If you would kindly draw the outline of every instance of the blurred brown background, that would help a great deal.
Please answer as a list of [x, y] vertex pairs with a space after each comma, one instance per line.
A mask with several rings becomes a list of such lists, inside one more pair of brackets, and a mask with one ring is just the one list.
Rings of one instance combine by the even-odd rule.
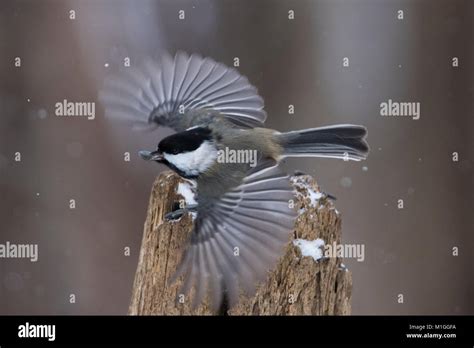
[[[105, 75], [117, 69], [126, 55], [135, 63], [145, 56], [178, 49], [199, 53], [230, 65], [234, 57], [240, 57], [240, 71], [249, 77], [265, 98], [269, 127], [285, 130], [339, 123], [356, 123], [368, 126], [371, 151], [368, 161], [356, 163], [324, 159], [295, 159], [287, 162], [289, 170], [300, 169], [314, 175], [325, 190], [338, 197], [337, 208], [343, 215], [343, 242], [365, 244], [365, 262], [347, 259], [343, 262], [353, 273], [353, 314], [474, 314], [473, 213], [473, 62], [474, 2], [465, 0], [381, 1], [271, 1], [267, 0], [181, 1], [44, 0], [40, 1], [2, 0], [0, 10], [0, 243], [39, 243], [39, 261], [0, 259], [0, 314], [125, 314], [128, 306], [151, 183], [163, 167], [140, 161], [136, 151], [154, 146], [166, 131], [144, 135], [105, 121], [97, 102], [96, 120], [55, 117], [54, 104], [65, 99], [72, 101], [95, 101]], [[421, 102], [421, 119], [379, 117], [379, 104], [388, 100]], [[451, 68], [452, 56], [459, 57], [460, 67]], [[22, 68], [14, 68], [14, 57], [22, 57]], [[130, 162], [122, 161], [125, 150], [133, 154]], [[461, 160], [452, 163], [451, 153], [458, 151]], [[350, 67], [342, 68], [342, 57], [350, 58]], [[13, 162], [16, 151], [22, 152], [22, 162]], [[76, 199], [77, 209], [69, 210], [69, 199]], [[177, 18], [181, 8], [187, 13], [184, 22]], [[406, 203], [403, 211], [396, 208], [400, 197]], [[288, 115], [288, 104], [295, 104], [295, 115]], [[295, 10], [295, 20], [288, 21], [288, 10]], [[68, 303], [70, 293], [76, 294], [76, 304]], [[452, 256], [452, 247], [459, 246], [459, 257]], [[404, 304], [397, 304], [397, 294], [404, 294]], [[69, 20], [69, 10], [76, 11], [76, 20]], [[131, 257], [123, 256], [126, 246], [131, 247]], [[404, 21], [396, 18], [399, 9], [404, 11]]]

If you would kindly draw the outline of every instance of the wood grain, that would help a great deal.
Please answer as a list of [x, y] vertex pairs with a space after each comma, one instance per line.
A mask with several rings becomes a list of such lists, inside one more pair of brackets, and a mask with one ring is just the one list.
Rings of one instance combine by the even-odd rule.
[[[337, 211], [332, 201], [323, 197], [312, 204], [308, 189], [319, 193], [319, 187], [310, 175], [292, 176], [293, 185], [298, 193], [295, 198], [295, 207], [300, 213], [296, 221], [294, 231], [280, 260], [268, 274], [267, 280], [260, 285], [253, 297], [241, 296], [238, 304], [228, 311], [227, 315], [346, 315], [351, 313], [351, 300], [352, 282], [351, 273], [341, 265], [342, 258], [324, 258], [318, 261], [308, 256], [302, 257], [299, 247], [293, 245], [293, 239], [298, 238], [309, 240], [320, 238], [327, 244], [341, 243], [341, 216]], [[193, 310], [185, 297], [182, 304], [177, 299], [182, 279], [178, 279], [174, 284], [170, 284], [169, 279], [173, 274], [185, 248], [192, 229], [193, 222], [191, 214], [187, 214], [177, 221], [169, 222], [163, 218], [182, 197], [176, 192], [178, 184], [183, 180], [172, 172], [163, 172], [155, 181], [152, 188], [137, 269], [134, 282], [129, 310], [129, 315], [214, 315], [207, 300]]]

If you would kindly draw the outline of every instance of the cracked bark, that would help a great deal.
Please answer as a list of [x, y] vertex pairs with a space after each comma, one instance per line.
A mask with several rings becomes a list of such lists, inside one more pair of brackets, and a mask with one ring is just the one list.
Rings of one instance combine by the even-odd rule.
[[[335, 208], [333, 202], [323, 197], [312, 203], [309, 191], [319, 192], [319, 188], [313, 178], [307, 175], [293, 176], [292, 181], [297, 193], [295, 200], [296, 209], [300, 211], [293, 233], [280, 260], [268, 274], [266, 281], [260, 284], [255, 295], [251, 297], [241, 296], [238, 304], [228, 311], [228, 315], [346, 315], [351, 313], [351, 300], [352, 282], [351, 273], [343, 267], [341, 258], [324, 258], [317, 262], [311, 257], [302, 257], [300, 249], [292, 243], [295, 238], [310, 240], [321, 238], [326, 244], [341, 243], [341, 216]], [[171, 172], [163, 172], [155, 181], [152, 188], [142, 242], [129, 310], [130, 315], [213, 315], [207, 300], [192, 311], [187, 300], [182, 303], [177, 301], [181, 280], [169, 285], [168, 280], [173, 274], [184, 250], [192, 229], [193, 222], [191, 214], [184, 215], [180, 220], [172, 222], [165, 221], [164, 215], [172, 209], [174, 204], [182, 198], [177, 192], [177, 186], [182, 180], [179, 176]]]

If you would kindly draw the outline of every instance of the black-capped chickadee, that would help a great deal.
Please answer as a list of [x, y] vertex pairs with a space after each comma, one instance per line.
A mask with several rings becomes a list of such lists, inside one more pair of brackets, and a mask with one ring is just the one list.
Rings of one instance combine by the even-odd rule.
[[209, 58], [179, 52], [173, 57], [166, 55], [157, 61], [149, 59], [137, 67], [132, 67], [107, 79], [99, 97], [105, 106], [106, 116], [130, 121], [139, 126], [151, 127], [164, 126], [173, 128], [177, 132], [160, 141], [156, 150], [139, 152], [143, 159], [165, 164], [180, 175], [197, 183], [197, 207], [188, 207], [198, 211], [190, 242], [175, 276], [185, 275], [182, 293], [187, 294], [192, 287], [196, 288], [193, 304], [198, 304], [209, 291], [213, 307], [218, 307], [225, 292], [231, 306], [236, 303], [241, 289], [252, 294], [259, 281], [263, 280], [279, 258], [294, 226], [296, 213], [289, 203], [295, 197], [288, 176], [279, 167], [279, 162], [286, 157], [327, 157], [358, 161], [366, 158], [369, 149], [365, 139], [366, 127], [347, 124], [285, 132], [264, 128], [266, 116], [263, 100], [248, 80], [237, 71]]

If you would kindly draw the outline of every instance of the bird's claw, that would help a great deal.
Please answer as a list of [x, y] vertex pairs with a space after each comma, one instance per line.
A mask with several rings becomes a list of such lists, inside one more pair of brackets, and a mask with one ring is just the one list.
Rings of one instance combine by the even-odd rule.
[[330, 199], [334, 201], [338, 199], [333, 195], [326, 192], [322, 192], [325, 198], [326, 198]]
[[301, 176], [306, 175], [306, 173], [300, 170], [295, 170], [293, 175], [296, 176]]
[[167, 221], [174, 221], [180, 219], [185, 213], [192, 212], [196, 212], [197, 210], [197, 205], [189, 205], [185, 208], [179, 208], [172, 211], [168, 213], [164, 216]]
[[179, 209], [172, 211], [168, 213], [164, 216], [167, 221], [171, 221], [180, 219], [184, 214], [187, 211], [184, 209]]

